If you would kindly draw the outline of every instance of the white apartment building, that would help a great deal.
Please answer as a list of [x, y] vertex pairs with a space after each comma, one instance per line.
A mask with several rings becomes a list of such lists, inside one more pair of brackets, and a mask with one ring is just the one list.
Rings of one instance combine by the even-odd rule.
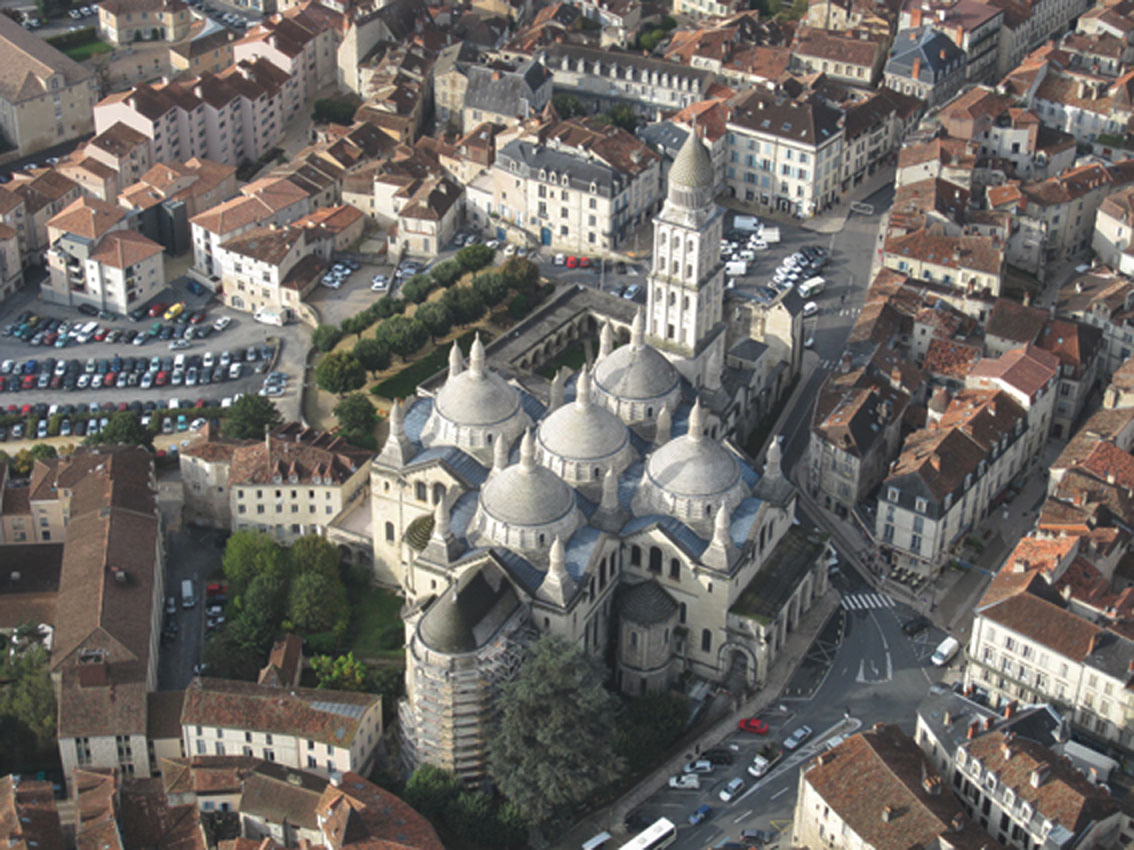
[[809, 217], [825, 209], [837, 199], [839, 191], [843, 136], [842, 113], [817, 97], [793, 100], [755, 89], [745, 100], [734, 105], [728, 124], [728, 154], [726, 180], [730, 194], [739, 200], [764, 208]]
[[[304, 104], [312, 103], [320, 90], [336, 83], [338, 58], [335, 31], [328, 19], [318, 20], [305, 9], [287, 17], [275, 15], [264, 19], [232, 45], [234, 62], [264, 58], [298, 82], [298, 97], [289, 105], [296, 111]], [[294, 117], [294, 112], [284, 117], [285, 124]]]
[[119, 121], [151, 140], [154, 161], [183, 161], [195, 156], [230, 165], [256, 160], [277, 143], [282, 136], [289, 116], [294, 116], [301, 101], [299, 82], [264, 57], [249, 61], [239, 61], [218, 75], [206, 72], [184, 81], [139, 85], [128, 91], [107, 96], [94, 107], [95, 129], [99, 134]]
[[1028, 414], [1006, 393], [998, 390], [962, 390], [943, 413], [935, 412], [931, 405], [929, 427], [911, 434], [881, 487], [876, 524], [876, 542], [890, 562], [931, 578], [941, 570], [952, 547], [984, 518], [993, 500], [1012, 480], [1022, 467]]
[[1060, 369], [1060, 360], [1050, 352], [1030, 344], [1023, 348], [1011, 350], [996, 358], [985, 357], [976, 363], [965, 380], [966, 387], [973, 389], [996, 389], [1005, 392], [1027, 411], [1028, 429], [1023, 451], [1025, 457], [1036, 457], [1043, 453], [1052, 426]]
[[[1098, 365], [1101, 372], [1112, 377], [1134, 354], [1134, 289], [1134, 280], [1105, 266], [1097, 266], [1084, 273], [1076, 276], [1061, 288], [1056, 307], [1056, 315], [1098, 328], [1102, 333], [1102, 348]], [[1105, 201], [1098, 216], [1100, 223], [1105, 214]], [[1101, 258], [1106, 256], [1096, 243], [1095, 251]], [[1096, 229], [1096, 240], [1103, 227]], [[1133, 190], [1123, 194], [1134, 194]]]
[[366, 774], [372, 766], [375, 751], [382, 734], [382, 698], [372, 694], [308, 688], [291, 689], [245, 682], [197, 677], [187, 687], [181, 715], [184, 752], [188, 755], [246, 755], [294, 768], [311, 770], [324, 774], [352, 772]]
[[307, 229], [271, 226], [254, 228], [221, 244], [213, 258], [214, 265], [219, 271], [225, 304], [230, 307], [254, 313], [262, 309], [274, 311], [294, 311], [323, 275], [326, 265], [317, 252], [317, 243], [309, 238]]

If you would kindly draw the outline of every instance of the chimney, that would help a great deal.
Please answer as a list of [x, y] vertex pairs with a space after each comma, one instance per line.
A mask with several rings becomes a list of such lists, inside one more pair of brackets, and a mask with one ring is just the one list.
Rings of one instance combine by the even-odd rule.
[[951, 826], [954, 832], [959, 832], [963, 829], [964, 823], [964, 819], [961, 812], [957, 812], [954, 816], [951, 822]]
[[928, 794], [935, 796], [939, 795], [941, 790], [941, 778], [936, 775], [931, 775], [924, 778], [922, 784], [923, 790]]
[[1031, 772], [1029, 780], [1032, 787], [1037, 788], [1041, 787], [1046, 780], [1050, 771], [1050, 764], [1046, 762], [1042, 762], [1035, 767]]
[[889, 823], [892, 819], [894, 815], [893, 807], [887, 805], [883, 805], [881, 813], [881, 818], [884, 823]]
[[951, 726], [953, 719], [952, 712], [948, 710], [945, 710], [943, 721], [945, 726]]
[[922, 20], [922, 13], [921, 9], [916, 8], [911, 11], [911, 28], [915, 29], [921, 26]]
[[920, 57], [915, 57], [913, 62], [912, 71], [912, 78], [916, 80], [919, 75], [921, 65], [921, 61]]
[[984, 730], [989, 731], [993, 728], [994, 722], [994, 717], [985, 717], [984, 724]]
[[974, 696], [975, 692], [975, 685], [971, 683], [966, 685], [963, 692], [963, 696], [970, 699]]
[[980, 721], [973, 721], [969, 726], [967, 732], [967, 739], [971, 740], [976, 737], [980, 730]]

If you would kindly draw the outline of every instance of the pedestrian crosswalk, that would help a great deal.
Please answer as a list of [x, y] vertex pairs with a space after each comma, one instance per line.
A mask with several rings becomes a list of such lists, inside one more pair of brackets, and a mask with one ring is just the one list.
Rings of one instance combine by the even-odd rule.
[[864, 610], [886, 608], [891, 608], [895, 606], [894, 600], [886, 594], [880, 593], [862, 593], [842, 597], [841, 601], [842, 607], [848, 610]]
[[836, 367], [839, 361], [837, 357], [833, 359], [825, 359], [820, 361], [819, 368], [828, 370], [833, 369]]
[[862, 307], [846, 307], [848, 308], [843, 308], [838, 311], [838, 316], [849, 317], [856, 317], [861, 313]]

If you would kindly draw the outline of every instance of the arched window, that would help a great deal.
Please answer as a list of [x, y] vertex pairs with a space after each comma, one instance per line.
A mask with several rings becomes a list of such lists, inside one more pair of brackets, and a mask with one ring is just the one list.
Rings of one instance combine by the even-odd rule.
[[686, 603], [683, 602], [679, 604], [679, 624], [685, 624], [686, 620]]
[[662, 553], [659, 547], [655, 546], [651, 546], [649, 554], [649, 572], [661, 574], [662, 569]]
[[631, 548], [631, 564], [638, 567], [641, 563], [641, 548], [634, 544]]
[[680, 563], [678, 559], [672, 558], [670, 565], [670, 578], [674, 580], [680, 580]]
[[660, 246], [664, 248], [667, 244], [667, 235], [665, 231], [662, 231], [660, 235]]
[[541, 533], [538, 536], [538, 545], [542, 547], [545, 545], [545, 535]]
[[688, 242], [688, 249], [687, 249], [689, 253], [693, 253], [695, 251], [696, 243], [695, 239], [690, 238]]
[[701, 643], [701, 650], [706, 653], [711, 652], [712, 642], [712, 635], [711, 630], [706, 628], [702, 630]]
[[674, 292], [670, 292], [669, 296], [669, 300], [668, 302], [671, 307], [676, 303], [676, 295]]
[[385, 538], [387, 542], [393, 542], [395, 538], [395, 531], [394, 526], [392, 522], [385, 522]]
[[433, 502], [435, 505], [440, 503], [444, 500], [446, 493], [446, 488], [442, 483], [438, 482], [433, 486]]
[[665, 628], [663, 635], [663, 641], [667, 646], [669, 642], [669, 637], [670, 633], [668, 628]]
[[426, 502], [428, 498], [428, 489], [426, 483], [420, 481], [415, 483], [415, 496], [418, 501]]
[[693, 264], [687, 264], [687, 269], [686, 276], [689, 280], [693, 278]]
[[390, 485], [389, 481], [385, 481], [387, 482], [384, 482], [384, 492], [389, 492], [390, 490]]
[[652, 419], [654, 414], [652, 406], [648, 406], [646, 410], [646, 417]]
[[636, 631], [631, 631], [630, 636], [630, 642], [632, 648], [637, 648], [638, 644], [638, 635]]
[[680, 268], [680, 264], [678, 260], [673, 260], [673, 274], [675, 275], [679, 274]]
[[601, 478], [602, 471], [600, 467], [594, 467], [593, 472], [593, 479], [597, 481]]

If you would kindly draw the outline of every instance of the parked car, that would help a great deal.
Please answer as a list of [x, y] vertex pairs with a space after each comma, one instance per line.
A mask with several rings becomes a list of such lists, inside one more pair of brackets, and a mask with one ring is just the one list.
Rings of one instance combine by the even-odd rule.
[[796, 729], [784, 742], [784, 748], [787, 750], [795, 750], [811, 737], [813, 730], [808, 726], [804, 725]]
[[713, 763], [706, 759], [700, 759], [686, 763], [683, 769], [683, 773], [691, 773], [705, 774], [713, 772]]
[[689, 815], [689, 823], [692, 825], [698, 825], [705, 821], [712, 813], [712, 808], [706, 804], [701, 804], [694, 812]]
[[908, 636], [915, 636], [927, 630], [931, 625], [929, 620], [925, 616], [919, 615], [907, 620], [902, 626], [902, 632]]
[[757, 717], [742, 718], [738, 723], [738, 727], [740, 731], [761, 735], [767, 735], [769, 728], [767, 722]]
[[747, 770], [750, 775], [759, 778], [766, 774], [771, 764], [768, 759], [761, 755], [756, 755], [752, 764], [748, 766]]
[[701, 785], [699, 776], [694, 773], [686, 773], [670, 777], [668, 784], [670, 788], [681, 790], [699, 790]]
[[744, 779], [737, 777], [729, 781], [729, 782], [719, 793], [719, 797], [722, 801], [727, 803], [733, 800], [744, 790], [745, 784]]

